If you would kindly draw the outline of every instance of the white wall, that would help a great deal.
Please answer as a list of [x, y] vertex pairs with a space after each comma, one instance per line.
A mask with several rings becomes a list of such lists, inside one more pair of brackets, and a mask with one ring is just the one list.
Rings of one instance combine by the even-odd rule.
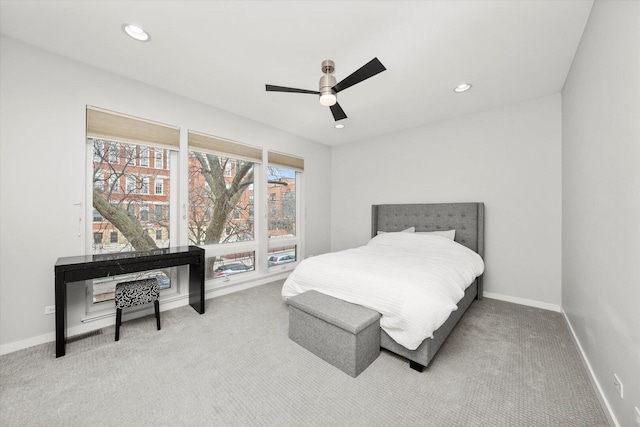
[[[640, 1], [598, 1], [594, 5], [562, 94], [563, 134], [563, 240], [562, 305], [603, 393], [620, 426], [635, 426], [634, 405], [640, 407]], [[618, 396], [613, 384], [614, 372], [623, 381], [624, 399]]]
[[391, 203], [466, 202], [485, 202], [486, 213], [485, 263], [486, 269], [484, 284], [487, 294], [558, 310], [560, 303], [561, 255], [561, 95], [556, 94], [515, 105], [479, 113], [332, 149], [332, 251], [364, 244], [370, 237], [371, 204]]
[[[10, 351], [17, 347], [51, 340], [54, 335], [54, 315], [44, 315], [44, 307], [54, 304], [53, 268], [58, 257], [84, 254], [86, 239], [84, 225], [79, 223], [79, 215], [85, 212], [74, 204], [86, 202], [85, 108], [87, 104], [223, 137], [249, 144], [305, 157], [306, 225], [306, 252], [317, 254], [329, 251], [329, 182], [330, 148], [137, 82], [119, 77], [3, 37], [0, 41], [0, 124], [0, 349]], [[73, 311], [83, 311], [83, 307], [70, 307], [68, 323], [71, 327], [80, 321]]]

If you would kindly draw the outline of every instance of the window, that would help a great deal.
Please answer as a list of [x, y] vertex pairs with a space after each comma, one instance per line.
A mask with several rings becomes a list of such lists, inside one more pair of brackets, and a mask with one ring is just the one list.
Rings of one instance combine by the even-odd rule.
[[159, 169], [163, 169], [164, 150], [160, 148], [155, 148], [154, 151], [154, 168]]
[[[200, 134], [189, 132], [189, 207], [189, 239], [192, 244], [203, 245], [247, 241], [254, 241], [253, 221], [249, 221], [249, 212], [253, 207], [252, 199], [255, 168], [256, 163], [252, 160], [261, 160], [261, 152], [240, 144]], [[221, 154], [217, 143], [222, 146], [222, 151], [227, 150], [239, 149], [241, 155], [243, 148], [255, 157], [247, 159], [244, 155], [242, 158]]]
[[149, 147], [144, 146], [140, 146], [139, 148], [140, 156], [139, 162], [141, 167], [149, 167], [149, 158], [150, 154], [149, 151]]
[[136, 191], [136, 178], [133, 176], [126, 176], [126, 193], [131, 194], [135, 193]]
[[119, 163], [120, 155], [120, 144], [116, 142], [111, 141], [109, 144], [109, 163]]
[[207, 257], [205, 269], [205, 279], [215, 279], [226, 278], [229, 276], [250, 272], [255, 270], [255, 251], [242, 253], [228, 254], [217, 257]]
[[230, 280], [230, 277], [255, 271], [255, 253], [257, 248], [255, 224], [252, 216], [255, 184], [255, 176], [259, 176], [259, 166], [262, 159], [262, 150], [216, 137], [189, 131], [189, 203], [187, 209], [189, 213], [189, 243], [205, 246], [207, 267], [205, 271], [207, 279], [219, 279]]
[[109, 177], [108, 185], [109, 187], [107, 191], [113, 194], [114, 193], [118, 193], [120, 190], [120, 183], [118, 174], [112, 173]]
[[269, 238], [276, 238], [286, 236], [296, 236], [296, 171], [277, 166], [269, 165], [269, 174], [268, 189], [269, 193], [268, 214], [268, 222]]
[[105, 150], [105, 146], [104, 141], [100, 140], [96, 140], [94, 143], [93, 152], [93, 161], [96, 162], [100, 162], [101, 160], [104, 156]]
[[125, 149], [125, 157], [126, 163], [130, 166], [136, 166], [137, 162], [136, 161], [138, 154], [137, 145], [131, 144], [127, 144], [126, 148]]
[[144, 177], [140, 178], [140, 193], [145, 195], [149, 194], [149, 190], [150, 178], [148, 177]]
[[96, 173], [94, 176], [94, 188], [99, 191], [104, 191], [104, 174], [102, 173]]
[[298, 196], [299, 181], [304, 169], [303, 159], [279, 153], [269, 152], [268, 179], [267, 187], [269, 196], [267, 209], [269, 246], [268, 253], [268, 268], [289, 268], [288, 264], [298, 261], [298, 247], [300, 240], [298, 233], [300, 220], [298, 207], [300, 203]]
[[[178, 205], [169, 193], [164, 191], [164, 185], [170, 185], [171, 170], [156, 171], [149, 168], [150, 146], [153, 147], [154, 159], [170, 158], [172, 150], [176, 156], [179, 145], [179, 129], [168, 126], [87, 106], [87, 137], [88, 147], [92, 152], [90, 169], [93, 177], [93, 184], [89, 196], [94, 211], [90, 252], [96, 254], [162, 248], [170, 246], [170, 234], [169, 207]], [[111, 278], [106, 286], [104, 281], [93, 281], [90, 290], [92, 303], [113, 299], [113, 285]], [[162, 192], [150, 195], [151, 178], [162, 187]], [[151, 221], [150, 206], [154, 204], [153, 221]], [[108, 233], [108, 242], [103, 241], [103, 233]], [[168, 206], [165, 213], [162, 208], [163, 204]], [[156, 173], [162, 173], [163, 177], [157, 178]], [[124, 192], [120, 186], [124, 182]], [[171, 286], [169, 281], [164, 286]]]
[[155, 206], [154, 204], [154, 220], [157, 221], [162, 221], [163, 219], [163, 205], [156, 204]]
[[[182, 171], [189, 181], [177, 183], [178, 173], [170, 167], [177, 159], [180, 146], [179, 129], [146, 120], [89, 107], [87, 111], [87, 146], [87, 170], [93, 178], [92, 187], [86, 190], [95, 214], [93, 224], [87, 224], [88, 235], [87, 248], [93, 253], [103, 253], [162, 248], [178, 244], [177, 235], [185, 243], [203, 246], [206, 251], [206, 278], [213, 280], [208, 286], [224, 286], [225, 281], [247, 280], [276, 269], [290, 269], [305, 255], [301, 251], [301, 193], [304, 165], [303, 159], [192, 131], [187, 132], [187, 149], [183, 153], [187, 171]], [[112, 285], [102, 282], [93, 287], [90, 298], [94, 301], [111, 299]], [[177, 188], [189, 189], [185, 204], [178, 209]], [[172, 233], [172, 225], [185, 228]]]

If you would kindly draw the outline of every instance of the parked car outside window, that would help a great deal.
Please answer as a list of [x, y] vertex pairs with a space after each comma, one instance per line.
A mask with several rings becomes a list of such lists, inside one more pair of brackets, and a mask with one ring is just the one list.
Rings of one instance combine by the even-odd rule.
[[231, 275], [241, 273], [248, 271], [253, 270], [253, 266], [248, 266], [244, 264], [240, 263], [233, 263], [221, 266], [215, 269], [215, 277], [221, 277], [227, 275]]
[[270, 256], [268, 260], [268, 264], [269, 266], [273, 266], [282, 264], [296, 261], [296, 259], [295, 255], [291, 254], [285, 254], [281, 255], [274, 255]]

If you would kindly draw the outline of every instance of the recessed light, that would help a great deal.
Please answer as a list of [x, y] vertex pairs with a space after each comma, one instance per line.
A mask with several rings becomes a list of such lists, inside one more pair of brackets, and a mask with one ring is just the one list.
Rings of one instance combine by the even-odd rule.
[[467, 83], [463, 83], [454, 88], [454, 91], [458, 93], [464, 92], [468, 90], [472, 87], [472, 85]]
[[342, 129], [346, 126], [343, 124], [338, 123], [333, 126], [337, 129]]
[[132, 24], [125, 24], [121, 27], [125, 33], [136, 40], [141, 41], [149, 41], [150, 37], [148, 33], [142, 28], [136, 25]]

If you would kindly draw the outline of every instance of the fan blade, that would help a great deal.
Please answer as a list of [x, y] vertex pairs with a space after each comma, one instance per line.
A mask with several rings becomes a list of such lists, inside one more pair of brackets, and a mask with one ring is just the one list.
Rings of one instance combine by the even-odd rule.
[[318, 95], [321, 93], [317, 91], [315, 91], [286, 87], [270, 85], [266, 84], [266, 91], [287, 92], [295, 93], [314, 94]]
[[387, 70], [382, 64], [376, 57], [356, 71], [335, 85], [333, 89], [336, 93], [346, 89], [371, 77], [381, 72]]
[[337, 103], [332, 106], [330, 106], [331, 111], [334, 117], [335, 121], [338, 121], [347, 118], [347, 116], [343, 110], [338, 103]]

